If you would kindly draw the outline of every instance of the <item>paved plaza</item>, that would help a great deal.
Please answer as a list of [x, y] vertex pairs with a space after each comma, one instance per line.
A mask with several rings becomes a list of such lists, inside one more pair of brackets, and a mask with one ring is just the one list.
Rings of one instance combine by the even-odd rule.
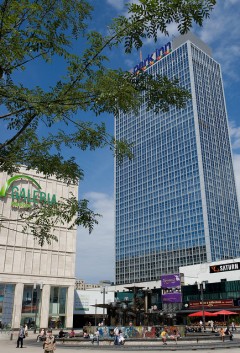
[[[160, 351], [164, 352], [179, 351], [183, 352], [186, 351], [203, 351], [209, 353], [213, 351], [213, 350], [218, 352], [225, 353], [230, 351], [232, 353], [240, 353], [240, 336], [238, 333], [232, 342], [228, 341], [223, 342], [219, 341], [209, 341], [201, 343], [193, 342], [183, 342], [179, 341], [177, 345], [170, 341], [167, 346], [162, 345], [160, 341], [157, 345], [146, 344], [145, 342], [136, 346], [130, 345], [121, 346], [107, 345], [92, 345], [90, 341], [89, 344], [76, 346], [77, 345], [67, 345], [66, 343], [58, 342], [57, 345], [56, 353], [69, 351], [72, 353], [74, 353], [86, 351], [87, 353], [99, 351], [102, 353], [109, 353], [115, 351], [130, 351], [133, 353], [149, 351]], [[16, 345], [17, 333], [14, 333], [13, 339], [10, 340], [11, 336], [7, 334], [0, 334], [0, 351], [10, 353], [16, 353]], [[24, 340], [23, 352], [35, 353], [39, 352], [39, 353], [43, 352], [42, 343], [36, 343], [36, 335], [30, 332], [30, 336]]]

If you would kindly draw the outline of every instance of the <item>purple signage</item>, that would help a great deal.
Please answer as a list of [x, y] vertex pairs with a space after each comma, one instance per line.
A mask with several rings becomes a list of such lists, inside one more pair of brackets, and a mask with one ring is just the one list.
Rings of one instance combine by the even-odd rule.
[[166, 288], [172, 288], [179, 287], [181, 286], [181, 282], [180, 275], [178, 274], [171, 274], [167, 275], [162, 275], [161, 278], [161, 286], [163, 289]]
[[173, 292], [175, 293], [168, 293], [162, 294], [162, 303], [181, 303], [182, 301], [182, 294], [178, 292]]

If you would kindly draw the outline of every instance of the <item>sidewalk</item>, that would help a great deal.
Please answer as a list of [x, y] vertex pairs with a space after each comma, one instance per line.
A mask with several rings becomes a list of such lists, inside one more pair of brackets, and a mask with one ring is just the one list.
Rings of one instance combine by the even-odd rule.
[[[240, 340], [236, 339], [235, 341], [231, 342], [228, 341], [223, 343], [219, 342], [194, 343], [187, 342], [181, 343], [180, 341], [177, 345], [171, 342], [169, 342], [167, 346], [163, 345], [159, 341], [159, 345], [155, 346], [146, 344], [146, 342], [143, 344], [138, 344], [138, 346], [116, 346], [92, 345], [89, 341], [89, 345], [85, 346], [78, 345], [80, 346], [73, 345], [69, 346], [66, 344], [58, 343], [57, 346], [56, 353], [61, 353], [65, 352], [69, 350], [72, 353], [79, 353], [79, 351], [85, 351], [88, 353], [99, 351], [102, 353], [109, 353], [113, 351], [130, 351], [133, 353], [139, 353], [139, 351], [145, 352], [150, 351], [160, 351], [165, 352], [178, 351], [185, 352], [190, 350], [194, 350], [203, 351], [207, 353], [212, 353], [213, 348], [215, 352], [226, 353], [230, 351], [232, 353], [240, 353]], [[13, 353], [14, 352], [16, 353], [16, 333], [11, 341], [9, 335], [4, 335], [4, 336], [0, 334], [0, 340], [1, 352]], [[30, 336], [24, 340], [24, 352], [28, 351], [30, 353], [39, 353], [43, 352], [42, 343], [37, 343], [35, 335], [31, 334]]]

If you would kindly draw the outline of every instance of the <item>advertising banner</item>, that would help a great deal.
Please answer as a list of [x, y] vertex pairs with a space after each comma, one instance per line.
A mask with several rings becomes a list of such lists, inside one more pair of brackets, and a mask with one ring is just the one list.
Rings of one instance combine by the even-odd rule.
[[162, 275], [160, 279], [161, 279], [161, 285], [162, 289], [169, 288], [174, 288], [179, 287], [181, 286], [181, 282], [180, 275], [178, 274], [171, 274], [169, 275]]
[[168, 293], [162, 294], [162, 303], [181, 303], [182, 301], [182, 294], [178, 292], [174, 292], [172, 293]]

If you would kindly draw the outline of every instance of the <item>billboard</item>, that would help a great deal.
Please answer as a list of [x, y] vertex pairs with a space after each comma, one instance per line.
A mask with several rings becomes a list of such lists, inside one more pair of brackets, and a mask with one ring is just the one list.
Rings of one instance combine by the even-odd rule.
[[173, 288], [180, 287], [181, 285], [181, 283], [180, 274], [171, 274], [167, 275], [162, 275], [161, 278], [161, 285], [162, 289]]
[[162, 302], [165, 303], [181, 303], [182, 301], [182, 294], [179, 292], [171, 292], [173, 293], [168, 293], [162, 294]]
[[167, 275], [162, 275], [161, 278], [162, 298], [162, 303], [180, 303], [182, 302], [181, 285], [181, 279], [180, 274], [171, 274]]

